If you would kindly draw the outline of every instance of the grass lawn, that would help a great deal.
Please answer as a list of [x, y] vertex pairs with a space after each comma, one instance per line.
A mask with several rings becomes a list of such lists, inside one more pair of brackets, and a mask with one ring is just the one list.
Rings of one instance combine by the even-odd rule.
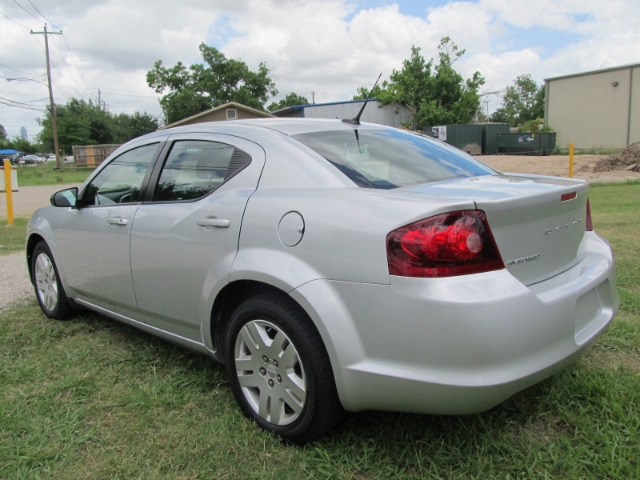
[[234, 402], [223, 367], [205, 358], [90, 312], [64, 323], [45, 319], [34, 300], [0, 313], [0, 478], [38, 478], [327, 479], [451, 478], [464, 479], [640, 479], [640, 257], [638, 215], [640, 208], [640, 183], [592, 186], [591, 197], [595, 228], [611, 242], [615, 253], [622, 304], [619, 314], [595, 345], [575, 366], [481, 415], [450, 417], [375, 412], [350, 415], [344, 423], [323, 438], [302, 448], [284, 444], [243, 417]]
[[24, 250], [25, 246], [26, 226], [27, 228], [28, 219], [23, 217], [15, 217], [13, 226], [8, 226], [8, 222], [7, 219], [0, 219], [0, 256], [19, 251]]
[[59, 183], [63, 184], [76, 183], [82, 183], [89, 175], [93, 170], [93, 168], [79, 167], [77, 168], [72, 165], [66, 164], [62, 165], [60, 169], [56, 169], [56, 162], [42, 162], [44, 163], [33, 165], [28, 165], [17, 167], [18, 173], [18, 183], [19, 187], [29, 186], [52, 185]]

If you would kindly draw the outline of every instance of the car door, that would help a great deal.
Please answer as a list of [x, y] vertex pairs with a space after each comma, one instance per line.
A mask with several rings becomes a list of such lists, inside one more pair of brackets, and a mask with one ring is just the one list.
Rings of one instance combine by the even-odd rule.
[[254, 143], [229, 136], [200, 134], [197, 138], [186, 136], [172, 136], [162, 170], [155, 174], [155, 187], [152, 198], [139, 207], [133, 224], [131, 240], [132, 272], [138, 305], [149, 325], [197, 342], [202, 342], [201, 325], [211, 314], [212, 293], [220, 282], [227, 283], [230, 268], [237, 251], [238, 241], [245, 205], [257, 186], [264, 162], [264, 151]]
[[80, 194], [78, 208], [69, 208], [62, 217], [57, 233], [59, 238], [56, 247], [56, 255], [64, 268], [68, 294], [113, 312], [136, 319], [137, 306], [133, 286], [130, 263], [130, 233], [135, 214], [140, 204], [143, 186], [151, 173], [151, 166], [161, 144], [157, 142], [149, 144], [139, 145], [115, 157], [87, 184]]

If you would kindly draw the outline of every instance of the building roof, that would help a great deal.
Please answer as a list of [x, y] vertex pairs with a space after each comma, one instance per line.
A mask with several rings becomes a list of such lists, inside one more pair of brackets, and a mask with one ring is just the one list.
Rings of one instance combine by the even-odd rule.
[[290, 106], [283, 109], [272, 112], [274, 116], [278, 116], [282, 114], [304, 109], [310, 107], [317, 107], [348, 104], [362, 103], [366, 101], [377, 101], [377, 98], [372, 98], [370, 99], [366, 99], [345, 101], [332, 102], [317, 104], [310, 104]]
[[557, 80], [577, 77], [603, 73], [615, 71], [620, 70], [626, 70], [634, 68], [640, 67], [640, 63], [631, 64], [592, 71], [585, 72], [555, 77], [544, 79], [545, 83], [553, 80]]
[[266, 112], [235, 102], [229, 102], [219, 106], [199, 113], [164, 126], [158, 129], [161, 130], [185, 124], [197, 119], [208, 115], [217, 111], [229, 108], [234, 108], [246, 111], [261, 117], [273, 117], [270, 113]]

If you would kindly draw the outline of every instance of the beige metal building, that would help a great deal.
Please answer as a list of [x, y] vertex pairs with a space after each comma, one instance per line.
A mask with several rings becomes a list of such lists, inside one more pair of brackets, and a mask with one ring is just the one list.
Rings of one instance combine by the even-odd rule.
[[545, 123], [557, 132], [556, 145], [562, 149], [568, 149], [570, 143], [574, 143], [576, 150], [605, 149], [622, 149], [634, 142], [640, 141], [640, 64], [636, 64], [613, 68], [547, 79], [545, 81]]

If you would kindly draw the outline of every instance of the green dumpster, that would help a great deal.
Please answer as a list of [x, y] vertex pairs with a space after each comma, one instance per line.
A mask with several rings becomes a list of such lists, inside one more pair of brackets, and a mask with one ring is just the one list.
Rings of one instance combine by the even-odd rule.
[[555, 148], [556, 136], [556, 132], [545, 132], [541, 133], [510, 133], [498, 134], [498, 153], [506, 154], [529, 155], [550, 155]]

